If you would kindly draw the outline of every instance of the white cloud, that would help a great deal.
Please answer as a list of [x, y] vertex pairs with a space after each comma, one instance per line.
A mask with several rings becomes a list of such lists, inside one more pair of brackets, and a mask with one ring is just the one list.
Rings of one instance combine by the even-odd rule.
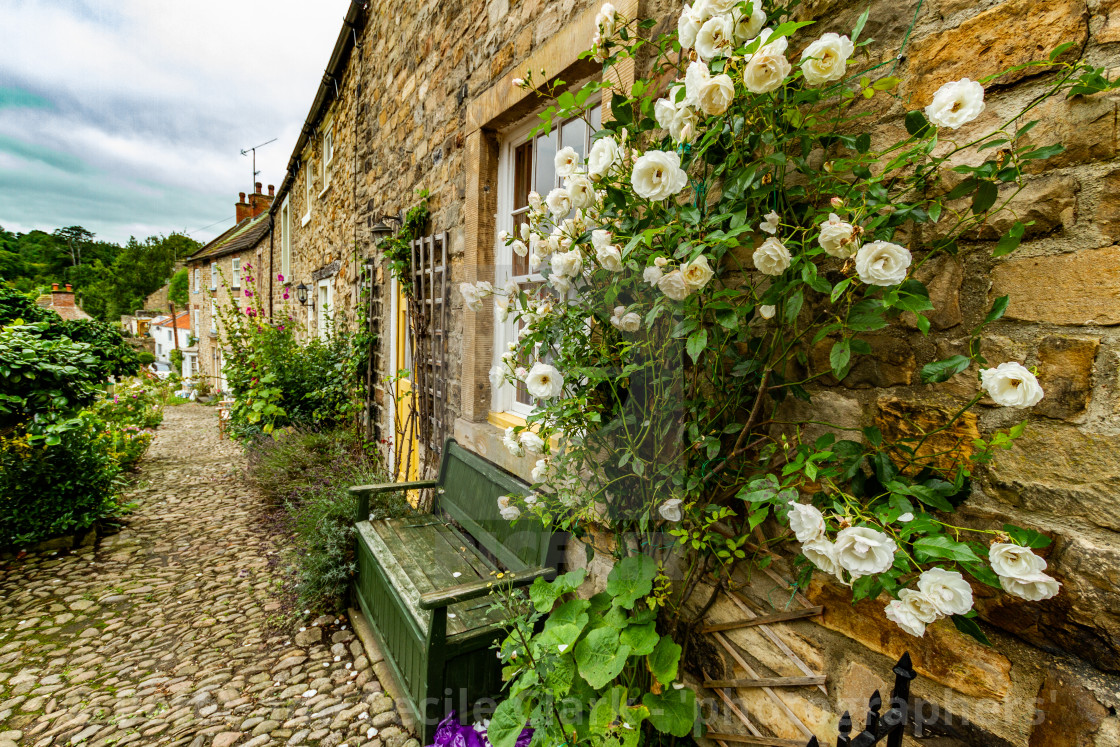
[[[122, 241], [135, 229], [150, 226], [159, 233], [205, 225], [232, 213], [237, 192], [250, 188], [251, 162], [238, 151], [278, 136], [278, 141], [257, 152], [261, 181], [278, 185], [340, 29], [350, 0], [243, 0], [238, 2], [199, 0], [183, 3], [154, 3], [149, 0], [4, 0], [0, 7], [0, 27], [6, 30], [0, 50], [0, 88], [17, 88], [52, 102], [49, 108], [0, 108], [0, 181], [28, 185], [26, 198], [0, 200], [0, 226], [34, 225], [48, 230], [80, 221], [70, 217], [88, 213], [90, 195], [103, 195], [103, 215], [122, 216], [135, 206], [107, 204], [128, 194], [175, 190], [182, 196], [181, 208], [169, 210], [179, 223], [165, 226], [141, 219], [105, 218], [96, 229], [103, 238]], [[88, 168], [61, 181], [50, 157], [28, 160], [26, 151], [56, 153], [61, 164], [76, 158]], [[4, 141], [20, 141], [22, 153], [3, 155]], [[49, 184], [63, 191], [48, 198], [31, 192]], [[36, 169], [56, 171], [50, 178], [36, 178]], [[226, 227], [220, 224], [199, 237], [209, 238]]]

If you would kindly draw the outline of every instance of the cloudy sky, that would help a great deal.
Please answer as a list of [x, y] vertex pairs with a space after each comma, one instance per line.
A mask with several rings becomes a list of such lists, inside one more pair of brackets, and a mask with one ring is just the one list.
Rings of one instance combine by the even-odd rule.
[[195, 0], [162, 3], [155, 0], [0, 0], [0, 227], [19, 232], [78, 224], [111, 241], [184, 230], [205, 241], [231, 225], [238, 192], [250, 190], [252, 165], [239, 151], [277, 137], [278, 141], [258, 151], [259, 181], [278, 186], [342, 24], [349, 0]]

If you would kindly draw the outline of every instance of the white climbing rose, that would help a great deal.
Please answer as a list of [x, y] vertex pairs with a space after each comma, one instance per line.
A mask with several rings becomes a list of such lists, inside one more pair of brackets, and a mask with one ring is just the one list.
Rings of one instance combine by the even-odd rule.
[[690, 64], [686, 74], [686, 103], [697, 107], [707, 115], [714, 116], [724, 113], [728, 109], [734, 98], [734, 83], [728, 74], [711, 75], [705, 63], [697, 61]]
[[792, 71], [792, 65], [784, 54], [785, 46], [786, 38], [783, 38], [772, 44], [768, 44], [762, 47], [751, 56], [744, 69], [743, 76], [745, 87], [752, 93], [761, 94], [770, 92], [780, 87]]
[[761, 0], [753, 0], [752, 5], [752, 10], [751, 14], [738, 13], [734, 14], [734, 28], [733, 35], [736, 43], [743, 44], [757, 37], [767, 22], [767, 17], [761, 6]]
[[803, 555], [818, 568], [824, 572], [839, 578], [842, 574], [842, 568], [837, 561], [836, 548], [834, 544], [822, 538], [802, 545], [801, 550]]
[[621, 153], [617, 142], [613, 137], [605, 136], [596, 140], [592, 147], [588, 156], [588, 173], [593, 178], [600, 178], [608, 173], [621, 159]]
[[705, 255], [701, 255], [681, 267], [681, 273], [685, 282], [691, 290], [696, 291], [702, 289], [713, 277], [714, 273]]
[[1008, 543], [994, 543], [989, 550], [989, 560], [993, 571], [1000, 576], [1020, 580], [1034, 577], [1046, 569], [1047, 564], [1044, 559], [1034, 554], [1030, 548]]
[[722, 15], [712, 17], [705, 21], [698, 31], [695, 42], [695, 48], [697, 53], [702, 59], [709, 60], [729, 54], [734, 45], [734, 26], [732, 18], [728, 15]]
[[537, 434], [529, 430], [521, 431], [520, 438], [520, 444], [526, 453], [535, 455], [539, 455], [543, 453], [544, 445], [544, 440]]
[[964, 77], [963, 79], [947, 83], [940, 87], [934, 95], [932, 102], [925, 109], [926, 116], [935, 126], [956, 129], [976, 119], [985, 109], [983, 85]]
[[578, 173], [572, 175], [565, 180], [564, 186], [569, 196], [571, 207], [581, 210], [585, 210], [593, 205], [596, 197], [594, 184], [589, 176]]
[[612, 272], [620, 272], [623, 268], [620, 249], [616, 246], [608, 245], [596, 249], [596, 258], [600, 265], [605, 269]]
[[581, 252], [577, 249], [573, 249], [569, 251], [557, 253], [552, 255], [550, 263], [553, 274], [563, 278], [573, 278], [580, 274], [582, 270], [583, 259]]
[[772, 235], [776, 234], [780, 226], [780, 217], [778, 213], [772, 211], [765, 216], [763, 221], [759, 224], [759, 229], [764, 232]]
[[764, 319], [770, 319], [774, 317], [776, 313], [776, 307], [773, 305], [763, 305], [759, 307], [759, 312], [760, 316]]
[[679, 522], [682, 518], [682, 513], [681, 509], [682, 499], [673, 498], [665, 501], [659, 506], [659, 513], [665, 520], [673, 522]]
[[856, 254], [855, 264], [857, 273], [861, 281], [869, 285], [884, 286], [900, 285], [905, 279], [912, 260], [911, 251], [899, 245], [884, 241], [875, 241], [862, 246]]
[[565, 178], [570, 176], [579, 170], [579, 154], [571, 147], [565, 147], [556, 153], [554, 160], [555, 170], [558, 177]]
[[572, 200], [567, 190], [563, 188], [555, 188], [549, 192], [546, 199], [546, 203], [550, 212], [554, 218], [563, 218], [572, 210]]
[[690, 295], [691, 291], [688, 284], [679, 270], [674, 270], [662, 276], [656, 283], [660, 291], [669, 298], [676, 301], [682, 301]]
[[1051, 598], [1060, 592], [1060, 583], [1045, 573], [1040, 573], [1032, 577], [1024, 579], [1016, 579], [1005, 577], [1000, 578], [1002, 588], [1009, 593], [1029, 601], [1040, 601]]
[[625, 332], [635, 332], [639, 330], [641, 325], [641, 316], [635, 312], [628, 312], [619, 319], [619, 329]]
[[791, 258], [789, 251], [778, 239], [772, 237], [767, 239], [753, 254], [752, 258], [756, 268], [764, 274], [774, 276], [780, 275], [790, 266]]
[[854, 45], [847, 36], [841, 36], [835, 33], [827, 33], [806, 47], [801, 56], [801, 67], [806, 82], [813, 87], [842, 79], [845, 75], [847, 62], [854, 52]]
[[894, 540], [887, 535], [869, 527], [850, 527], [839, 531], [835, 543], [837, 562], [855, 578], [863, 576], [884, 573], [892, 567], [897, 546]]
[[564, 384], [563, 376], [551, 365], [538, 361], [531, 368], [525, 381], [527, 389], [532, 396], [539, 399], [549, 399], [557, 397], [562, 393]]
[[652, 150], [639, 157], [634, 166], [631, 179], [635, 192], [641, 197], [657, 201], [663, 200], [680, 192], [687, 185], [688, 179], [686, 172], [680, 168], [680, 156], [675, 152]]
[[997, 404], [1008, 407], [1021, 408], [1034, 406], [1043, 398], [1044, 393], [1034, 374], [1017, 362], [1005, 362], [993, 368], [983, 369], [980, 373], [982, 386]]
[[681, 46], [686, 49], [692, 48], [695, 44], [696, 40], [702, 21], [698, 15], [693, 12], [693, 8], [686, 4], [678, 20], [678, 36]]
[[831, 213], [828, 220], [820, 224], [821, 231], [818, 242], [828, 255], [840, 258], [848, 258], [858, 250], [858, 243], [855, 238], [856, 231], [853, 225], [840, 219], [835, 213]]
[[959, 572], [936, 567], [924, 571], [919, 578], [917, 585], [920, 592], [944, 615], [963, 615], [972, 608], [973, 598], [971, 587]]
[[643, 273], [643, 280], [651, 286], [658, 284], [664, 274], [662, 269], [656, 266], [648, 266]]
[[918, 637], [922, 637], [928, 624], [934, 622], [942, 616], [940, 610], [922, 592], [909, 589], [902, 589], [899, 594], [899, 598], [889, 603], [886, 608], [886, 616], [906, 632]]
[[462, 283], [460, 286], [460, 292], [464, 300], [465, 307], [472, 311], [477, 312], [482, 310], [482, 303], [481, 296], [476, 286], [470, 283]]
[[822, 513], [814, 506], [810, 504], [803, 504], [791, 501], [788, 519], [790, 527], [793, 531], [798, 541], [804, 544], [818, 540], [825, 537], [825, 522]]
[[524, 450], [517, 435], [514, 431], [514, 427], [508, 427], [505, 431], [502, 440], [504, 445], [512, 456], [519, 457], [523, 456]]

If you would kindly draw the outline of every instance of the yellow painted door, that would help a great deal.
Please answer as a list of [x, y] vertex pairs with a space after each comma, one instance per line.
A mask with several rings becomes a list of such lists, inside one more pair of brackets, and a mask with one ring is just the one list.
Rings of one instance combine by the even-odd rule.
[[[419, 479], [419, 443], [418, 434], [419, 424], [416, 417], [411, 377], [402, 377], [397, 381], [396, 430], [396, 441], [398, 472], [396, 476], [397, 481], [410, 481]], [[394, 296], [396, 311], [394, 330], [395, 359], [398, 370], [411, 370], [412, 362], [409, 341], [409, 322], [407, 300], [401, 292], [400, 283], [394, 282]]]

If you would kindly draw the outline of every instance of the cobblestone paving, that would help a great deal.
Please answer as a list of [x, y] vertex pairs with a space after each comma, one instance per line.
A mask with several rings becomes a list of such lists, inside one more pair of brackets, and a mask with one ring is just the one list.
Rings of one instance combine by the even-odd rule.
[[122, 532], [72, 552], [0, 558], [0, 747], [63, 745], [180, 745], [194, 747], [286, 745], [415, 747], [344, 618], [325, 617], [300, 623], [306, 628], [291, 634], [269, 628], [269, 616], [278, 613], [276, 566], [282, 541], [263, 530], [260, 503], [238, 477], [242, 458], [238, 446], [217, 438], [215, 411], [197, 404], [169, 408], [131, 496], [140, 505]]

